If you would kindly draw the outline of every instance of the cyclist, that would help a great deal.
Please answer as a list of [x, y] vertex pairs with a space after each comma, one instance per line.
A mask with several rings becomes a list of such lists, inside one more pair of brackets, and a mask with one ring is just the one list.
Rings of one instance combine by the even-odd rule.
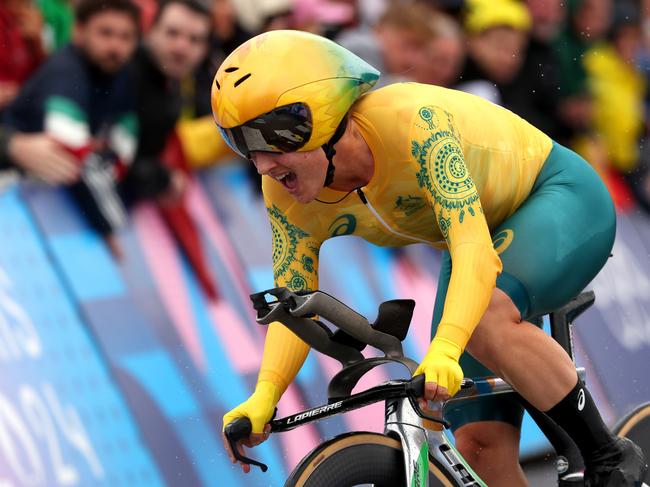
[[[218, 129], [231, 148], [254, 163], [263, 180], [263, 192], [273, 233], [273, 266], [276, 285], [296, 291], [318, 288], [318, 252], [325, 239], [351, 233], [381, 246], [399, 246], [422, 241], [445, 252], [435, 301], [433, 342], [415, 374], [426, 374], [425, 400], [446, 398], [456, 393], [463, 376], [488, 374], [485, 366], [508, 381], [523, 397], [562, 426], [578, 445], [586, 462], [586, 485], [635, 485], [647, 468], [640, 449], [627, 440], [615, 438], [606, 427], [586, 387], [577, 376], [574, 365], [561, 346], [528, 320], [565, 304], [591, 281], [609, 257], [615, 234], [615, 212], [608, 192], [588, 163], [512, 113], [472, 95], [434, 86], [411, 83], [395, 84], [367, 93], [379, 77], [378, 71], [348, 51], [327, 39], [298, 31], [274, 31], [257, 36], [237, 48], [217, 70], [212, 90], [212, 105]], [[498, 397], [449, 412], [459, 450], [490, 486], [526, 484], [517, 460], [522, 407], [508, 398]], [[257, 386], [250, 398], [224, 416], [224, 425], [243, 415], [249, 417], [254, 428], [248, 446], [264, 441], [275, 406], [306, 358], [308, 346], [277, 322], [269, 327]]]

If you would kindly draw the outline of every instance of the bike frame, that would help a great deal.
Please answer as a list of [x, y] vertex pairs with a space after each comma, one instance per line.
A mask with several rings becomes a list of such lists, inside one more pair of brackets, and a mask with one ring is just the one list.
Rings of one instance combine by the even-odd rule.
[[[443, 430], [433, 431], [423, 428], [423, 418], [447, 425], [442, 418], [442, 403], [436, 403], [441, 417], [431, 417], [421, 410], [415, 398], [423, 396], [424, 376], [420, 375], [409, 381], [390, 381], [357, 394], [351, 394], [352, 388], [366, 372], [378, 365], [389, 362], [401, 362], [412, 374], [416, 367], [415, 362], [403, 356], [400, 339], [376, 323], [373, 328], [364, 317], [331, 296], [319, 291], [298, 295], [280, 287], [251, 295], [261, 325], [279, 320], [313, 348], [338, 360], [344, 368], [332, 380], [328, 389], [329, 403], [280, 419], [271, 421], [271, 432], [281, 432], [337, 414], [360, 408], [379, 401], [385, 401], [385, 434], [401, 441], [408, 487], [428, 487], [429, 456], [433, 457], [445, 470], [447, 477], [458, 485], [486, 487], [448, 440]], [[571, 337], [571, 322], [594, 302], [593, 293], [583, 293], [566, 306], [550, 315], [552, 334], [573, 359]], [[567, 458], [571, 468], [566, 474], [571, 475], [579, 468], [577, 450], [572, 441], [542, 413], [531, 409], [533, 417], [554, 446], [559, 457]], [[506, 382], [498, 377], [465, 380], [459, 393], [446, 402], [467, 400], [479, 396], [507, 393], [516, 394]], [[237, 421], [226, 427], [226, 435], [235, 456], [241, 461], [260, 466], [265, 472], [267, 466], [238, 454], [235, 445], [237, 440], [248, 436], [251, 430], [250, 421], [246, 423]], [[368, 342], [384, 352], [384, 358], [367, 359], [359, 352]], [[323, 316], [339, 327], [338, 338], [316, 320], [309, 318], [315, 315]], [[277, 297], [278, 301], [268, 303], [264, 297], [267, 293]], [[585, 369], [577, 369], [580, 378], [584, 379]]]
[[422, 421], [408, 400], [403, 399], [386, 402], [386, 416], [385, 435], [398, 438], [402, 444], [402, 448], [404, 455], [406, 482], [406, 487], [428, 487], [429, 456], [433, 457], [444, 467], [451, 478], [455, 478], [461, 485], [475, 487], [488, 487], [478, 477], [450, 443], [442, 430], [437, 433], [433, 432], [429, 435], [422, 425]]
[[[385, 425], [384, 434], [400, 441], [402, 445], [407, 487], [428, 487], [429, 456], [433, 457], [445, 470], [447, 477], [458, 485], [470, 487], [486, 487], [485, 483], [478, 477], [448, 439], [443, 430], [437, 431], [424, 429], [422, 418], [428, 416], [423, 414], [414, 398], [423, 384], [423, 377], [418, 380], [406, 381], [400, 380], [390, 381], [362, 392], [329, 404], [313, 408], [279, 419], [271, 421], [271, 432], [282, 432], [338, 414], [361, 408], [381, 400], [385, 400]], [[481, 396], [510, 393], [514, 393], [510, 385], [500, 378], [492, 377], [467, 381], [459, 393], [446, 402], [456, 402], [470, 400]], [[445, 424], [443, 420], [431, 416], [429, 419]], [[580, 376], [584, 378], [584, 368], [577, 371]]]
[[[408, 400], [404, 399], [386, 401], [386, 411], [385, 434], [400, 440], [403, 448], [407, 486], [412, 487], [428, 487], [428, 456], [433, 457], [441, 467], [445, 469], [447, 477], [457, 485], [469, 487], [488, 487], [472, 469], [451, 443], [443, 431], [428, 430], [423, 427], [422, 416], [417, 413], [412, 400]], [[474, 379], [472, 386], [462, 390], [447, 402], [457, 402], [469, 400], [479, 396], [514, 393], [513, 388], [503, 380], [495, 377], [491, 378]], [[581, 367], [578, 371], [579, 376], [584, 377], [585, 371]]]

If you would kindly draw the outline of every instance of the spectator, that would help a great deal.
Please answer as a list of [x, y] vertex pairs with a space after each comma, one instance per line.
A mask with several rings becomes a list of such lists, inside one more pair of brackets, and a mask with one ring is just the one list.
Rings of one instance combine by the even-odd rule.
[[252, 33], [257, 33], [263, 31], [272, 29], [273, 27], [269, 28], [269, 22], [277, 18], [283, 18], [284, 21], [289, 22], [293, 6], [293, 0], [232, 0], [233, 4], [236, 8], [238, 18], [245, 30]]
[[135, 147], [136, 124], [130, 74], [126, 66], [136, 47], [138, 36], [139, 12], [130, 0], [81, 0], [77, 7], [72, 44], [63, 48], [49, 59], [37, 73], [25, 85], [18, 96], [5, 112], [5, 122], [12, 129], [27, 133], [45, 132], [73, 155], [82, 168], [80, 181], [69, 187], [92, 226], [105, 236], [110, 248], [119, 256], [119, 251], [111, 234], [124, 223], [125, 215], [117, 193], [117, 182], [132, 159]]
[[213, 74], [225, 57], [239, 45], [247, 40], [251, 37], [251, 33], [244, 29], [240, 21], [235, 8], [231, 0], [213, 0], [211, 11], [212, 17], [212, 37], [211, 46], [212, 50], [216, 50], [223, 56], [215, 61], [215, 66], [211, 74]]
[[231, 0], [213, 0], [211, 7], [212, 26], [208, 54], [197, 69], [191, 84], [185, 83], [186, 90], [194, 93], [194, 111], [192, 115], [200, 117], [211, 114], [211, 110], [208, 93], [210, 92], [212, 80], [217, 68], [233, 49], [250, 38], [251, 34], [242, 27], [233, 4]]
[[353, 6], [346, 3], [329, 0], [264, 0], [256, 3], [257, 14], [260, 19], [259, 31], [264, 32], [282, 29], [290, 29], [306, 31], [330, 38], [339, 33], [343, 27], [353, 21], [355, 14], [355, 10]]
[[264, 32], [273, 30], [290, 29], [294, 27], [293, 22], [294, 0], [256, 0], [256, 7], [260, 20], [260, 31]]
[[74, 12], [71, 4], [71, 0], [38, 0], [38, 5], [45, 23], [44, 30], [45, 47], [48, 52], [52, 52], [59, 49], [70, 41], [74, 19]]
[[416, 81], [440, 86], [449, 87], [457, 83], [465, 60], [465, 38], [460, 26], [455, 19], [443, 13], [433, 13], [429, 21], [432, 35], [426, 46], [426, 54], [418, 64], [414, 72], [414, 77]]
[[[510, 105], [514, 112], [525, 113], [524, 117], [534, 125], [556, 140], [561, 137], [561, 121], [559, 115], [560, 89], [560, 77], [558, 61], [554, 48], [553, 42], [560, 32], [566, 11], [563, 0], [527, 0], [527, 5], [532, 18], [532, 26], [524, 63], [519, 76], [519, 83], [530, 87], [528, 95], [530, 99], [522, 97], [520, 103], [514, 103]], [[528, 108], [523, 108], [528, 102]], [[522, 109], [517, 108], [522, 105]]]
[[[466, 21], [470, 32], [470, 59], [463, 75], [463, 80], [471, 84], [458, 87], [482, 95], [518, 114], [554, 138], [559, 135], [558, 100], [558, 83], [557, 64], [550, 41], [555, 37], [563, 15], [561, 0], [528, 0], [528, 8], [519, 2], [509, 0], [491, 3], [480, 1], [471, 2]], [[483, 78], [490, 84], [480, 84], [475, 81]], [[486, 89], [482, 92], [475, 89], [479, 86]]]
[[415, 0], [415, 1], [423, 3], [435, 8], [437, 10], [445, 13], [459, 20], [463, 14], [463, 10], [468, 0]]
[[[614, 22], [607, 37], [607, 42], [601, 42], [588, 51], [584, 58], [584, 65], [588, 76], [587, 82], [594, 101], [594, 129], [605, 148], [608, 168], [600, 168], [616, 200], [622, 200], [622, 192], [629, 188], [632, 194], [644, 209], [650, 209], [650, 179], [648, 175], [648, 160], [642, 160], [639, 148], [640, 141], [646, 134], [646, 114], [644, 108], [644, 99], [646, 95], [646, 79], [636, 65], [637, 54], [641, 50], [642, 40], [640, 19], [635, 6], [622, 2], [615, 6]], [[626, 179], [629, 187], [622, 187], [616, 181], [620, 178], [623, 183]], [[647, 148], [643, 154], [647, 157]]]
[[43, 133], [27, 134], [15, 132], [5, 127], [0, 127], [0, 171], [15, 168], [47, 183], [52, 185], [71, 184], [79, 178], [79, 168], [74, 157], [49, 136]]
[[590, 49], [584, 56], [584, 64], [588, 78], [588, 84], [594, 100], [594, 127], [598, 135], [602, 138], [606, 148], [610, 165], [620, 172], [628, 172], [636, 168], [639, 158], [638, 142], [643, 132], [645, 116], [643, 109], [643, 103], [646, 91], [645, 80], [635, 64], [635, 57], [641, 46], [641, 31], [639, 17], [633, 13], [627, 15], [627, 10], [617, 8], [616, 20], [611, 29], [607, 42], [603, 42]]
[[566, 10], [564, 0], [527, 0], [526, 2], [532, 19], [531, 42], [540, 42], [546, 44], [551, 43], [560, 34], [565, 18]]
[[329, 0], [294, 0], [293, 21], [294, 28], [331, 38], [335, 37], [345, 26], [350, 24], [354, 20], [355, 12], [353, 6], [348, 4]]
[[521, 88], [526, 90], [523, 97], [530, 96], [530, 88], [514, 83], [522, 68], [531, 22], [530, 15], [525, 5], [515, 0], [474, 0], [469, 3], [464, 25], [468, 36], [468, 58], [458, 88], [476, 94], [496, 103], [508, 106], [508, 101], [514, 99], [515, 95], [511, 90]]
[[[207, 296], [211, 299], [217, 299], [217, 291], [203, 251], [197, 227], [185, 203], [188, 170], [175, 128], [185, 108], [186, 113], [194, 113], [196, 109], [194, 96], [184, 105], [182, 83], [190, 81], [189, 86], [194, 88], [193, 79], [196, 69], [206, 56], [210, 38], [211, 16], [209, 9], [199, 0], [164, 0], [160, 5], [144, 43], [136, 56], [135, 69], [137, 80], [136, 87], [138, 98], [137, 114], [141, 129], [135, 161], [125, 181], [123, 194], [129, 205], [143, 198], [155, 198], [161, 214], [196, 274]], [[205, 97], [209, 96], [209, 90], [205, 90]], [[191, 90], [198, 95], [202, 93]]]
[[331, 0], [332, 2], [351, 6], [355, 12], [348, 28], [363, 26], [367, 26], [370, 27], [377, 24], [378, 20], [385, 11], [389, 2], [393, 0]]
[[[194, 75], [196, 68], [206, 55], [210, 32], [211, 18], [210, 11], [197, 0], [165, 0], [161, 4], [143, 45], [137, 52], [135, 61], [137, 100], [137, 115], [140, 128], [136, 157], [125, 182], [125, 197], [129, 203], [141, 198], [159, 197], [173, 200], [181, 196], [184, 183], [183, 174], [177, 170], [173, 172], [161, 162], [162, 153], [181, 115], [183, 100], [181, 93], [181, 81]], [[208, 90], [204, 96], [209, 96]]]
[[433, 9], [421, 3], [406, 3], [394, 1], [387, 8], [374, 28], [361, 27], [355, 30], [345, 31], [335, 40], [340, 44], [368, 62], [375, 67], [383, 74], [378, 86], [398, 81], [413, 79], [414, 71], [425, 56], [427, 45], [432, 35], [431, 26], [429, 21], [433, 13]]
[[[591, 131], [593, 120], [593, 109], [592, 100], [586, 84], [587, 76], [582, 62], [585, 52], [606, 34], [611, 20], [612, 6], [611, 0], [568, 0], [567, 5], [567, 26], [556, 39], [555, 44], [560, 76], [560, 116], [563, 124], [562, 129], [561, 141], [565, 143], [572, 141], [575, 137]], [[591, 162], [599, 157], [586, 158]]]
[[[458, 87], [481, 95], [476, 86], [486, 88], [491, 100], [509, 109], [555, 139], [559, 134], [558, 102], [559, 104], [557, 64], [550, 41], [555, 36], [562, 18], [561, 0], [528, 0], [529, 10], [525, 4], [512, 0], [498, 0], [490, 3], [485, 0], [475, 0], [469, 4], [466, 20], [469, 37], [469, 48], [470, 56], [462, 77], [465, 84]], [[482, 78], [490, 83], [477, 84]]]
[[44, 59], [44, 53], [41, 41], [42, 27], [42, 19], [38, 10], [29, 0], [5, 0], [0, 5], [0, 112], [16, 97], [21, 86], [32, 74]]
[[144, 35], [148, 34], [159, 7], [158, 0], [133, 0], [138, 7], [140, 11], [141, 21], [141, 26], [142, 34]]

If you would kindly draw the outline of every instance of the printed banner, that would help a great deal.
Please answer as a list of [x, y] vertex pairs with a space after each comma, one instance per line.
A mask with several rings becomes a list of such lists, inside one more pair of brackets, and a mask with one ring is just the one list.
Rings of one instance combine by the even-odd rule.
[[0, 485], [4, 487], [73, 486], [111, 486], [124, 485], [159, 486], [163, 484], [148, 449], [144, 446], [125, 402], [88, 331], [81, 321], [70, 295], [50, 262], [32, 218], [20, 198], [16, 186], [0, 192], [0, 234], [2, 238], [2, 250], [0, 254], [0, 361], [3, 371], [0, 375]]
[[612, 408], [610, 422], [614, 422], [643, 402], [650, 400], [650, 377], [647, 372], [650, 354], [650, 242], [647, 238], [650, 221], [639, 216], [618, 215], [617, 226], [617, 235], [611, 258], [592, 284], [596, 297], [595, 307], [579, 319], [575, 328], [579, 340], [588, 358], [593, 373], [588, 376], [588, 383], [592, 379], [600, 383]]

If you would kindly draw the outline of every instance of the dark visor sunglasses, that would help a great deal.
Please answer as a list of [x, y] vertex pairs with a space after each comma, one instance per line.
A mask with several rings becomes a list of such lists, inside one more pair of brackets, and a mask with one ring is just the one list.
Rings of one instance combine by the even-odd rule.
[[250, 159], [250, 153], [256, 151], [273, 152], [280, 153], [297, 151], [306, 144], [312, 134], [312, 121], [310, 109], [304, 103], [295, 103], [279, 107], [239, 126], [231, 128], [224, 128], [219, 126], [219, 130], [229, 147], [238, 154], [246, 159]]

